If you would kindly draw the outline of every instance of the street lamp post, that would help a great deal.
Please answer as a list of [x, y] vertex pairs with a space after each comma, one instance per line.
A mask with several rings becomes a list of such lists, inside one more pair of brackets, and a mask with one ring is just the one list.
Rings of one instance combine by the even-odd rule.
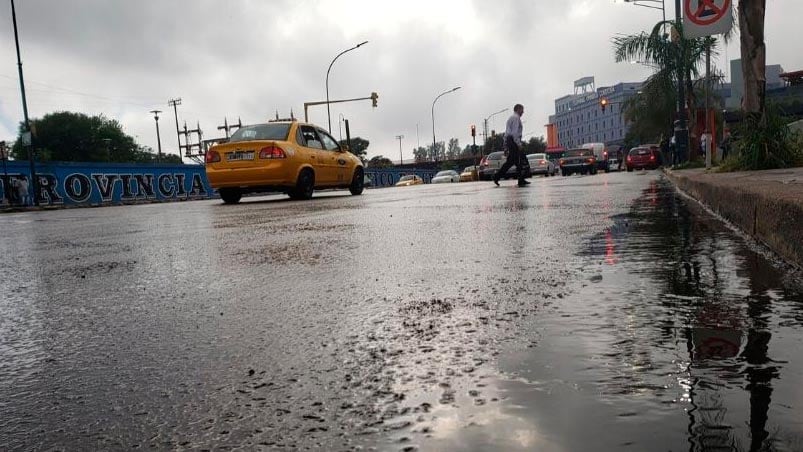
[[490, 115], [484, 119], [483, 126], [484, 126], [483, 133], [484, 134], [483, 139], [483, 153], [484, 153], [488, 150], [484, 148], [487, 146], [488, 125], [488, 121], [496, 115], [503, 113], [509, 110], [509, 108], [505, 108]]
[[402, 141], [404, 139], [404, 135], [397, 135], [395, 138], [399, 140], [400, 152], [400, 165], [404, 164], [403, 163]]
[[433, 153], [435, 157], [435, 163], [438, 160], [437, 151], [435, 131], [435, 123], [434, 110], [435, 104], [440, 97], [458, 90], [462, 87], [459, 86], [444, 92], [438, 95], [434, 100], [432, 106], [432, 119], [433, 141]]
[[150, 112], [153, 113], [156, 125], [157, 141], [158, 150], [157, 159], [157, 163], [161, 163], [162, 151], [160, 137], [159, 122], [158, 124], [159, 118], [158, 114], [162, 112], [158, 110], [154, 110]]
[[[12, 16], [16, 50], [22, 102], [24, 118], [24, 133], [33, 140], [28, 112], [27, 103], [19, 43], [14, 0], [11, 0]], [[31, 178], [31, 188], [33, 192], [32, 200], [35, 206], [39, 206], [39, 200], [38, 183], [35, 168], [33, 142], [27, 144]]]
[[[661, 10], [663, 13], [663, 21], [666, 22], [666, 15], [665, 0], [622, 0], [626, 3], [630, 3], [634, 5], [647, 8]], [[662, 6], [654, 6], [659, 3]]]
[[328, 68], [326, 76], [326, 100], [327, 108], [328, 126], [328, 130], [331, 135], [331, 119], [330, 115], [329, 94], [329, 84], [328, 82], [329, 78], [329, 74], [333, 65], [338, 58], [344, 54], [350, 51], [357, 49], [363, 45], [368, 43], [368, 41], [364, 41], [357, 45], [341, 52], [333, 59]]

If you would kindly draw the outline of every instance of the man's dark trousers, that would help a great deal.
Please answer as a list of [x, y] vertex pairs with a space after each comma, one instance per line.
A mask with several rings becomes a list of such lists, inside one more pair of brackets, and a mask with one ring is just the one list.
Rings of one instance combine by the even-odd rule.
[[516, 166], [517, 177], [520, 185], [526, 183], [523, 170], [521, 170], [522, 166], [519, 160], [521, 156], [518, 146], [515, 142], [512, 137], [507, 136], [505, 139], [505, 147], [508, 153], [506, 162], [502, 166], [497, 172], [494, 177], [494, 180], [497, 181], [503, 177], [512, 166]]

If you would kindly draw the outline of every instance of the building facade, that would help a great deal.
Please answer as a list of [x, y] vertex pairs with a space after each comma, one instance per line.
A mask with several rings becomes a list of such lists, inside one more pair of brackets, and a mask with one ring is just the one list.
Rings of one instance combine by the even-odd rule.
[[[622, 114], [624, 102], [638, 93], [642, 85], [641, 83], [619, 83], [612, 86], [597, 88], [593, 77], [585, 77], [575, 81], [575, 93], [555, 99], [555, 114], [550, 117], [550, 122], [547, 126], [548, 130], [548, 147], [576, 148], [585, 143], [600, 142], [608, 144], [623, 144], [629, 127]], [[604, 98], [608, 102], [603, 112], [600, 101]]]

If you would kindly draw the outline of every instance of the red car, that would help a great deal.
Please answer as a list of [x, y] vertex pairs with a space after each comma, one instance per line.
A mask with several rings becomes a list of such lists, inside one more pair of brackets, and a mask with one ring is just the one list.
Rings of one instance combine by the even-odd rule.
[[635, 169], [656, 169], [660, 167], [660, 158], [658, 149], [649, 147], [636, 147], [631, 149], [626, 159], [627, 172], [631, 172]]

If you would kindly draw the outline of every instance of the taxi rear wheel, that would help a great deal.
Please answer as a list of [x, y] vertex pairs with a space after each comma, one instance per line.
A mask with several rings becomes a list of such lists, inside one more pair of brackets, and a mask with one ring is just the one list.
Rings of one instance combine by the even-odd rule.
[[298, 179], [295, 187], [288, 193], [291, 198], [302, 200], [311, 199], [314, 191], [314, 175], [313, 171], [307, 168], [307, 169], [302, 170], [298, 177]]
[[362, 168], [357, 168], [354, 173], [353, 178], [351, 184], [349, 188], [351, 195], [361, 195], [364, 190], [364, 173]]
[[221, 198], [225, 204], [237, 204], [241, 200], [242, 194], [239, 189], [235, 188], [223, 188], [219, 190]]

